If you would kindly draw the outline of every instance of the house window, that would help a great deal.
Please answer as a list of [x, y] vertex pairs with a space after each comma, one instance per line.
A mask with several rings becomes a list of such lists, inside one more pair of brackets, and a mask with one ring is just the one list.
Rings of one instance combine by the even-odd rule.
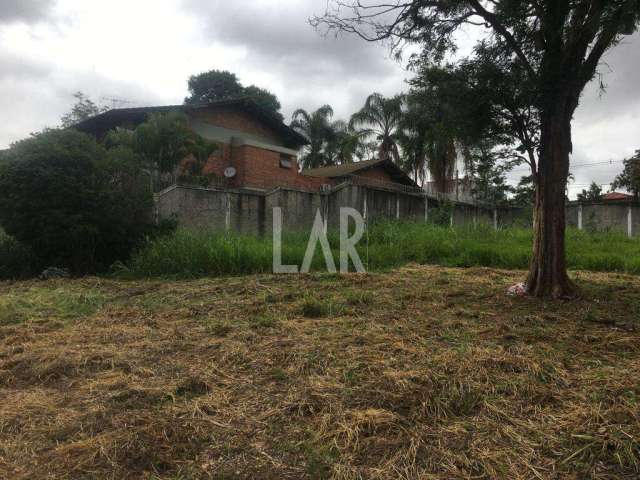
[[279, 164], [281, 168], [284, 168], [291, 169], [293, 164], [292, 157], [291, 155], [283, 154], [281, 154]]

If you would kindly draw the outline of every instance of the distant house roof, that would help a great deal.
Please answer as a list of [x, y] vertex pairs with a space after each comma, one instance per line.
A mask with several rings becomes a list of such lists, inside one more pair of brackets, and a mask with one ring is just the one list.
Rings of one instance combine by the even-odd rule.
[[633, 195], [628, 194], [619, 192], [612, 192], [605, 194], [602, 196], [602, 200], [605, 201], [619, 201], [632, 200], [634, 199]]
[[312, 169], [305, 169], [300, 172], [304, 175], [316, 177], [335, 178], [352, 175], [356, 175], [360, 172], [370, 169], [379, 167], [387, 171], [393, 180], [397, 183], [414, 187], [418, 186], [406, 173], [390, 160], [386, 159], [384, 160], [370, 160], [351, 163], [347, 163], [340, 165], [316, 168]]
[[108, 131], [127, 123], [136, 125], [144, 122], [151, 113], [181, 112], [186, 113], [213, 108], [232, 107], [243, 111], [253, 116], [279, 134], [287, 145], [294, 148], [298, 148], [308, 143], [306, 138], [285, 124], [279, 119], [259, 106], [249, 98], [240, 98], [196, 105], [175, 105], [129, 108], [113, 109], [85, 120], [73, 126], [75, 129], [101, 137], [105, 135]]

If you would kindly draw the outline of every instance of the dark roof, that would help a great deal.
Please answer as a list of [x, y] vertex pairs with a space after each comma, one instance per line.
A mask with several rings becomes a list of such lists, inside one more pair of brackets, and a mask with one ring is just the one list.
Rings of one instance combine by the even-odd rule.
[[358, 172], [378, 167], [385, 169], [396, 183], [413, 186], [418, 186], [406, 173], [390, 160], [387, 159], [383, 160], [372, 160], [350, 163], [340, 165], [301, 170], [303, 175], [319, 177], [333, 178], [352, 175], [357, 175]]
[[262, 108], [249, 98], [234, 99], [196, 105], [175, 105], [129, 108], [113, 109], [83, 121], [72, 127], [78, 130], [92, 134], [100, 138], [104, 136], [109, 130], [128, 123], [136, 125], [144, 122], [151, 113], [181, 112], [185, 113], [212, 108], [225, 107], [232, 107], [237, 108], [250, 114], [272, 129], [281, 136], [287, 146], [298, 148], [308, 143], [306, 138], [285, 124], [277, 117]]

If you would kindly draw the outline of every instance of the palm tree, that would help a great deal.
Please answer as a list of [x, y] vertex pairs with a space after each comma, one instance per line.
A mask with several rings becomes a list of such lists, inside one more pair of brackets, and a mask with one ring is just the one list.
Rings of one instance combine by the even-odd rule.
[[447, 192], [447, 183], [451, 181], [454, 176], [458, 155], [456, 134], [452, 119], [448, 118], [446, 106], [438, 95], [430, 91], [412, 91], [406, 98], [407, 107], [402, 119], [399, 135], [404, 155], [403, 166], [406, 170], [414, 173], [415, 180], [424, 183], [427, 171], [433, 180], [438, 191]]
[[408, 172], [412, 172], [415, 181], [424, 185], [428, 168], [427, 144], [429, 139], [428, 135], [431, 124], [431, 120], [419, 100], [417, 95], [409, 94], [406, 98], [406, 103], [407, 107], [402, 119], [399, 137], [399, 142], [402, 148], [403, 155], [402, 160], [402, 168]]
[[327, 139], [327, 143], [325, 147], [326, 154], [331, 164], [338, 164], [351, 163], [360, 158], [359, 153], [362, 148], [362, 144], [364, 136], [363, 132], [354, 129], [348, 124], [340, 119], [331, 124], [332, 132], [331, 136]]
[[333, 109], [328, 105], [324, 105], [315, 111], [310, 113], [303, 109], [299, 109], [294, 112], [292, 117], [291, 128], [295, 130], [307, 138], [309, 144], [301, 159], [301, 164], [304, 169], [321, 167], [332, 164], [332, 159], [327, 157], [325, 150], [326, 143], [332, 140], [335, 134], [334, 126], [331, 121], [333, 114]]
[[375, 135], [379, 142], [378, 159], [391, 159], [396, 162], [399, 162], [400, 158], [398, 146], [399, 131], [402, 119], [404, 98], [401, 94], [390, 98], [386, 98], [378, 93], [374, 93], [366, 99], [365, 104], [360, 111], [356, 112], [351, 118], [350, 125], [354, 130], [360, 127], [366, 127], [360, 133], [364, 135]]

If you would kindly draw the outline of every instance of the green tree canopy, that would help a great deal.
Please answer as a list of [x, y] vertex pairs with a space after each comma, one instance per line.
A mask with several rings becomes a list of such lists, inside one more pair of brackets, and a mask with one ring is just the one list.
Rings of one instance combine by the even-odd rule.
[[312, 168], [316, 168], [333, 164], [325, 149], [328, 143], [334, 141], [335, 133], [332, 122], [333, 110], [330, 105], [325, 105], [312, 112], [301, 109], [296, 110], [293, 114], [290, 127], [306, 137], [309, 143], [306, 147], [300, 159], [302, 168], [307, 169]]
[[45, 131], [13, 145], [8, 153], [9, 161], [0, 173], [0, 223], [9, 235], [30, 247], [46, 265], [67, 267], [77, 274], [103, 270], [119, 259], [125, 259], [131, 250], [152, 227], [152, 198], [145, 179], [139, 168], [140, 162], [130, 149], [119, 148], [108, 151], [91, 137], [76, 131], [67, 129]]
[[623, 188], [629, 191], [637, 198], [640, 196], [640, 150], [637, 150], [633, 156], [624, 160], [624, 169], [615, 179], [612, 185], [612, 189]]
[[235, 74], [228, 71], [220, 70], [211, 70], [191, 76], [188, 81], [188, 86], [189, 96], [185, 98], [184, 103], [189, 105], [198, 104], [204, 104], [222, 100], [226, 100], [244, 97], [249, 97], [259, 106], [279, 119], [283, 121], [283, 117], [280, 112], [281, 106], [280, 102], [274, 94], [265, 89], [252, 85], [244, 87]]
[[138, 161], [145, 170], [154, 174], [173, 173], [180, 162], [189, 156], [193, 156], [196, 160], [197, 165], [202, 166], [216, 148], [215, 144], [207, 141], [189, 127], [187, 115], [179, 112], [150, 114], [146, 121], [138, 126], [133, 130], [119, 128], [111, 131], [105, 138], [106, 148], [121, 147], [129, 148], [136, 153]]
[[577, 197], [578, 201], [587, 202], [598, 202], [602, 200], [602, 190], [601, 186], [594, 182], [592, 182], [588, 190], [583, 189], [581, 193], [578, 193]]
[[379, 143], [378, 154], [378, 159], [390, 159], [399, 164], [400, 160], [399, 144], [400, 130], [402, 121], [404, 96], [400, 95], [388, 98], [378, 93], [374, 93], [368, 96], [363, 107], [357, 112], [353, 114], [349, 124], [353, 130], [358, 131], [363, 136], [374, 136]]
[[[603, 54], [618, 43], [623, 36], [635, 32], [640, 21], [640, 2], [636, 0], [579, 0], [573, 1], [539, 0], [528, 1], [514, 0], [410, 0], [399, 2], [362, 2], [358, 0], [333, 0], [323, 16], [314, 18], [311, 23], [316, 26], [355, 34], [368, 41], [387, 41], [396, 49], [407, 43], [420, 45], [422, 56], [434, 64], [441, 64], [448, 53], [456, 50], [457, 34], [461, 28], [476, 28], [478, 33], [477, 52], [486, 44], [492, 64], [504, 57], [511, 65], [518, 65], [523, 76], [530, 107], [536, 111], [539, 119], [539, 138], [538, 157], [533, 176], [536, 185], [533, 254], [526, 285], [528, 292], [537, 296], [565, 297], [574, 295], [575, 289], [568, 277], [566, 269], [564, 201], [569, 171], [569, 157], [572, 151], [571, 123], [583, 90], [594, 77]], [[510, 74], [512, 70], [506, 69], [499, 75]]]

